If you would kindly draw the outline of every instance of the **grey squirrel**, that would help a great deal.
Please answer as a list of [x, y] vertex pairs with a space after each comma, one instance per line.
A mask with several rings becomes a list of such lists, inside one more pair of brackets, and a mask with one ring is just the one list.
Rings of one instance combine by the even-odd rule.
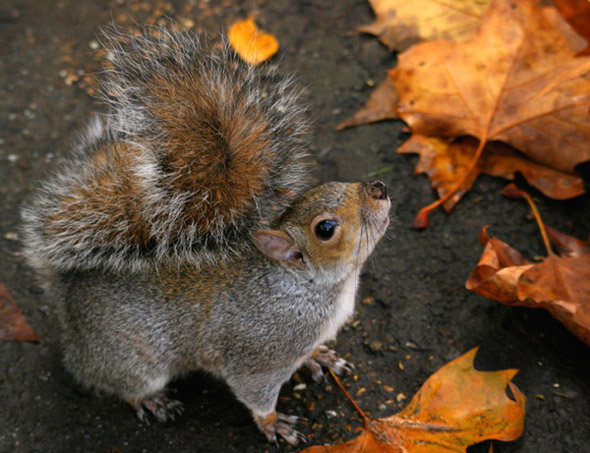
[[349, 183], [331, 182], [309, 189], [306, 149], [309, 140], [307, 115], [292, 81], [244, 64], [227, 45], [218, 46], [190, 32], [173, 32], [154, 26], [135, 36], [114, 32], [107, 38], [108, 60], [101, 92], [108, 109], [91, 122], [86, 133], [74, 148], [74, 156], [57, 175], [43, 185], [23, 211], [24, 255], [59, 302], [65, 366], [82, 385], [115, 394], [128, 401], [143, 419], [150, 410], [159, 421], [173, 418], [181, 404], [166, 397], [165, 388], [169, 380], [201, 368], [225, 380], [240, 401], [250, 409], [259, 428], [272, 441], [278, 434], [293, 445], [306, 438], [292, 427], [298, 418], [275, 412], [279, 389], [301, 365], [308, 365], [315, 380], [322, 379], [322, 365], [341, 373], [351, 366], [325, 346], [352, 314], [360, 269], [388, 227], [390, 202], [383, 182]]

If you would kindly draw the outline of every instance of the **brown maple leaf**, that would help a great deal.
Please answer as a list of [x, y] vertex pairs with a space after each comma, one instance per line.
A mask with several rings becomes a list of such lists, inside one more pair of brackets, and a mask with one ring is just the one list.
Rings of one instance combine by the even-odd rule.
[[[542, 262], [534, 264], [528, 261], [518, 252], [497, 238], [487, 236], [487, 226], [480, 232], [480, 241], [485, 248], [478, 264], [466, 282], [466, 288], [507, 305], [521, 306], [546, 309], [582, 341], [590, 346], [590, 243], [572, 237], [544, 225], [536, 208], [529, 195], [519, 190], [512, 184], [505, 189], [504, 193], [514, 196], [524, 196], [531, 205], [541, 231], [548, 255]], [[550, 240], [559, 248], [559, 255], [552, 251]]]
[[391, 50], [403, 51], [417, 42], [436, 39], [446, 39], [459, 42], [471, 39], [475, 35], [479, 21], [489, 5], [490, 0], [483, 0], [475, 2], [471, 0], [447, 0], [443, 2], [435, 0], [414, 0], [410, 2], [406, 0], [369, 0], [376, 16], [376, 21], [369, 25], [359, 27], [359, 31], [375, 35]]
[[[392, 77], [392, 71], [389, 71], [388, 76], [374, 89], [365, 105], [350, 118], [339, 124], [336, 129], [339, 130], [389, 119], [399, 118], [396, 110], [399, 100], [399, 96], [395, 88]], [[390, 41], [399, 38], [398, 28], [418, 29], [412, 25], [412, 20], [417, 21], [417, 15], [424, 14], [425, 10], [419, 10], [419, 5], [412, 4], [412, 9], [407, 8], [410, 3], [404, 2], [401, 7], [407, 12], [413, 10], [416, 16], [407, 23], [403, 22], [406, 18], [399, 16], [397, 10], [399, 2], [384, 3], [375, 1], [373, 4], [379, 18], [375, 24], [371, 26], [361, 27], [361, 31], [366, 31], [370, 33], [373, 27], [377, 30], [373, 33], [381, 36], [383, 41], [393, 49], [396, 45]], [[488, 0], [475, 6], [471, 5], [465, 5], [465, 1], [452, 2], [445, 5], [429, 0], [427, 4], [443, 9], [452, 10], [454, 2], [466, 8], [462, 18], [471, 17], [468, 27], [461, 27], [461, 21], [457, 11], [451, 16], [446, 17], [447, 21], [458, 20], [460, 24], [448, 25], [457, 34], [445, 36], [450, 40], [461, 42], [474, 36], [480, 19], [489, 4]], [[546, 6], [542, 8], [542, 13], [547, 21], [566, 37], [570, 47], [575, 51], [580, 51], [586, 47], [586, 40], [576, 33], [555, 8]], [[416, 42], [429, 38], [443, 38], [437, 34], [436, 36], [416, 36]], [[432, 17], [431, 19], [425, 22], [432, 22]], [[475, 8], [471, 12], [469, 8]]]
[[[490, 142], [476, 165], [462, 185], [443, 205], [447, 213], [472, 186], [477, 176], [481, 173], [510, 180], [514, 180], [516, 172], [521, 173], [530, 185], [536, 188], [548, 197], [556, 199], [568, 199], [585, 193], [582, 177], [558, 171], [546, 166], [532, 161], [510, 146], [500, 142]], [[475, 155], [478, 145], [478, 141], [471, 137], [465, 136], [453, 141], [446, 139], [415, 134], [396, 151], [400, 153], [420, 153], [420, 159], [415, 169], [415, 173], [425, 173], [429, 176], [432, 186], [442, 198], [453, 189], [457, 181], [467, 170]]]
[[400, 98], [390, 77], [386, 77], [371, 94], [365, 105], [350, 118], [339, 124], [336, 129], [341, 130], [350, 127], [371, 123], [388, 119], [394, 119], [398, 117], [395, 107], [396, 107]]
[[[472, 363], [477, 352], [476, 348], [445, 365], [428, 379], [406, 407], [401, 412], [386, 418], [374, 419], [365, 415], [338, 381], [338, 385], [351, 401], [363, 419], [364, 428], [358, 437], [343, 444], [331, 446], [315, 446], [307, 449], [302, 453], [343, 453], [347, 452], [370, 453], [424, 453], [436, 451], [455, 452], [465, 452], [468, 446], [489, 439], [508, 441], [518, 438], [523, 433], [526, 398], [511, 381], [518, 370], [507, 370], [491, 372], [476, 371]], [[506, 395], [506, 386], [512, 391], [513, 400]]]
[[39, 342], [40, 338], [35, 333], [25, 319], [9, 291], [5, 285], [0, 283], [0, 340], [11, 341], [28, 341]]
[[[399, 64], [392, 74], [400, 99], [397, 112], [410, 126], [413, 132], [429, 136], [450, 136], [470, 135], [480, 139], [479, 147], [467, 171], [455, 186], [457, 190], [476, 166], [486, 143], [492, 140], [500, 140], [513, 146], [535, 161], [563, 172], [573, 173], [575, 165], [590, 159], [590, 58], [576, 58], [565, 37], [546, 20], [536, 0], [523, 0], [516, 2], [505, 0], [493, 0], [484, 16], [478, 33], [471, 42], [461, 43], [438, 41], [419, 44], [399, 56]], [[420, 211], [415, 223], [416, 227], [426, 227], [428, 212], [447, 200], [441, 199]]]

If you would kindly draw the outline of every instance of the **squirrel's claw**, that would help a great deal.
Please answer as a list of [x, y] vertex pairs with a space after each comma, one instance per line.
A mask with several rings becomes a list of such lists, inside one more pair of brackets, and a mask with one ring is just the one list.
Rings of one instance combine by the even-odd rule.
[[350, 372], [354, 369], [354, 365], [338, 356], [336, 352], [324, 345], [321, 345], [313, 352], [311, 357], [305, 361], [305, 365], [309, 368], [312, 373], [312, 379], [316, 382], [321, 382], [325, 377], [322, 367], [323, 366], [330, 369], [339, 376], [344, 372]]
[[138, 418], [143, 422], [149, 425], [149, 420], [146, 414], [146, 409], [152, 413], [159, 422], [163, 422], [175, 419], [176, 415], [180, 415], [183, 411], [183, 407], [180, 401], [169, 398], [162, 393], [159, 393], [147, 398], [139, 400], [129, 400], [130, 404], [136, 409]]
[[307, 418], [293, 415], [288, 415], [281, 413], [277, 413], [277, 420], [285, 422], [291, 425], [308, 421]]
[[277, 413], [277, 421], [275, 427], [276, 433], [283, 437], [289, 444], [295, 446], [302, 442], [308, 441], [304, 434], [294, 429], [293, 429], [292, 425], [305, 421], [307, 421], [305, 418], [297, 416]]
[[292, 426], [287, 423], [281, 422], [277, 422], [276, 428], [276, 432], [280, 435], [292, 446], [296, 446], [300, 443], [305, 443], [307, 440], [306, 436], [300, 432], [292, 428]]
[[277, 443], [277, 434], [284, 438], [286, 442], [293, 446], [297, 446], [299, 443], [308, 441], [305, 435], [294, 429], [291, 425], [307, 420], [304, 418], [275, 412], [263, 418], [261, 417], [255, 417], [257, 423], [261, 430], [266, 436], [270, 442]]

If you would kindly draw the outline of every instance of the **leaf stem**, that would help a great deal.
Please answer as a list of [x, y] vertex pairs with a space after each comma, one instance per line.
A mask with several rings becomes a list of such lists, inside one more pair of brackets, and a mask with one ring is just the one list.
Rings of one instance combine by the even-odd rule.
[[415, 219], [413, 227], [417, 229], [425, 229], [428, 225], [428, 216], [430, 212], [447, 201], [448, 200], [459, 191], [465, 182], [472, 173], [480, 159], [487, 140], [486, 136], [484, 135], [481, 140], [473, 158], [467, 170], [463, 174], [458, 183], [448, 192], [445, 195], [429, 205], [421, 209]]
[[330, 374], [339, 388], [344, 394], [351, 403], [355, 409], [359, 414], [363, 420], [364, 428], [368, 430], [368, 421], [367, 417], [360, 407], [357, 404], [344, 387], [337, 376], [333, 371], [334, 370], [329, 369]]
[[554, 254], [552, 250], [550, 241], [547, 232], [546, 228], [539, 212], [531, 196], [525, 191], [521, 191], [522, 195], [526, 200], [531, 208], [532, 211], [542, 236], [544, 244], [546, 248], [548, 255], [552, 255]]

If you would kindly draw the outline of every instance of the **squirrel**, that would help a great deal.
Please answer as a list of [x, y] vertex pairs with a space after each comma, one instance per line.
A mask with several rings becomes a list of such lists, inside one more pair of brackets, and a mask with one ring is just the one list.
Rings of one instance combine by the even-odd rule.
[[202, 369], [226, 381], [238, 399], [249, 408], [258, 427], [272, 441], [278, 435], [294, 446], [306, 438], [293, 427], [299, 418], [275, 412], [279, 389], [303, 364], [310, 368], [313, 380], [321, 381], [325, 366], [341, 374], [352, 366], [325, 345], [353, 313], [360, 269], [388, 228], [390, 203], [385, 185], [379, 181], [347, 183], [331, 182], [310, 188], [308, 156], [309, 124], [301, 93], [292, 79], [243, 63], [226, 42], [220, 46], [190, 31], [173, 31], [160, 27], [144, 27], [138, 35], [128, 35], [116, 30], [106, 34], [107, 52], [101, 95], [107, 109], [95, 117], [73, 147], [73, 156], [54, 177], [40, 187], [23, 211], [23, 255], [58, 301], [65, 367], [81, 385], [119, 396], [130, 403], [143, 420], [149, 411], [160, 421], [171, 419], [181, 411], [181, 403], [167, 397], [166, 386], [172, 379]]

